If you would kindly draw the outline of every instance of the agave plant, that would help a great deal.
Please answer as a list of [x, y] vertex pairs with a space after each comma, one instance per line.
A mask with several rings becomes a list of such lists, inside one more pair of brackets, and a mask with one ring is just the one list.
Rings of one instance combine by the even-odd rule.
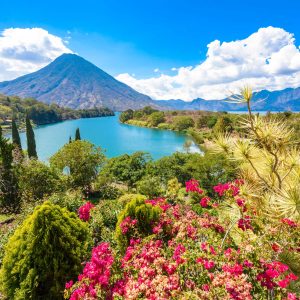
[[248, 85], [241, 90], [239, 95], [232, 97], [230, 101], [238, 104], [243, 103], [247, 104], [248, 112], [248, 116], [241, 121], [241, 125], [246, 132], [246, 136], [242, 138], [238, 138], [227, 133], [217, 135], [212, 146], [211, 151], [224, 154], [229, 158], [238, 162], [240, 175], [244, 178], [248, 185], [248, 189], [247, 194], [256, 196], [252, 197], [255, 200], [261, 209], [275, 217], [287, 217], [295, 219], [300, 219], [300, 156], [299, 141], [293, 141], [293, 129], [289, 127], [285, 121], [279, 119], [262, 117], [258, 115], [254, 115], [251, 109], [253, 94], [252, 90]]

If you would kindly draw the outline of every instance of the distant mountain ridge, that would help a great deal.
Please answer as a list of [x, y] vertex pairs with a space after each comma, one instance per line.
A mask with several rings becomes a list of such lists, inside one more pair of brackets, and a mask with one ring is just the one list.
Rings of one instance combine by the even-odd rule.
[[[107, 107], [115, 111], [123, 111], [127, 109], [138, 109], [148, 106], [163, 110], [200, 110], [223, 111], [241, 111], [245, 110], [245, 106], [226, 102], [226, 99], [220, 100], [206, 100], [199, 98], [189, 102], [181, 100], [153, 100], [148, 96], [138, 92], [132, 88], [116, 79], [96, 66], [79, 56], [74, 54], [63, 54], [45, 67], [33, 73], [25, 75], [13, 80], [0, 83], [0, 93], [19, 96], [23, 98], [27, 97], [31, 97], [48, 104], [55, 103], [61, 106], [78, 109], [100, 107]], [[270, 91], [264, 90], [253, 94], [256, 100], [264, 99], [264, 101], [258, 101], [254, 108], [256, 110], [265, 110], [280, 111], [285, 110], [300, 111], [300, 88], [289, 88], [279, 91]]]
[[[300, 111], [300, 87], [296, 88], [288, 88], [283, 90], [277, 91], [271, 91], [263, 90], [259, 92], [255, 92], [253, 95], [253, 109], [257, 111]], [[199, 98], [189, 102], [181, 100], [159, 100], [158, 104], [162, 109], [185, 110], [197, 110], [220, 111], [246, 111], [246, 104], [237, 104], [228, 102], [228, 98], [220, 100], [206, 100]]]
[[114, 110], [122, 110], [130, 108], [141, 108], [147, 105], [154, 105], [151, 98], [136, 91], [125, 84], [119, 81], [91, 63], [81, 57], [74, 54], [63, 54], [45, 67], [33, 73], [22, 76], [14, 80], [0, 83], [0, 93], [8, 95], [16, 95], [22, 97], [31, 97], [46, 103], [55, 103], [61, 106], [73, 108], [90, 108], [102, 106], [110, 108]]

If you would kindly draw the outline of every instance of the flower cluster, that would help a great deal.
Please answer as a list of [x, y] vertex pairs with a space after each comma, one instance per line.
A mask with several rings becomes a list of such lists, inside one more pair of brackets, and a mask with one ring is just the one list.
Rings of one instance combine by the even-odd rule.
[[90, 217], [90, 210], [95, 206], [90, 202], [89, 201], [87, 202], [83, 205], [80, 208], [79, 206], [78, 212], [79, 218], [84, 221], [89, 221]]
[[280, 288], [285, 288], [289, 285], [291, 281], [295, 281], [299, 278], [292, 273], [287, 273], [289, 269], [290, 268], [286, 265], [282, 263], [277, 261], [272, 261], [274, 262], [268, 263], [263, 262], [262, 265], [264, 269], [264, 271], [259, 274], [258, 273], [257, 280], [262, 283], [260, 284], [270, 290], [277, 286], [282, 287]]
[[71, 289], [71, 293], [70, 300], [89, 299], [98, 299], [99, 291], [106, 291], [109, 289], [110, 281], [111, 269], [114, 259], [112, 254], [108, 243], [101, 243], [93, 249], [92, 254], [91, 260], [87, 262], [83, 270], [82, 274], [78, 276], [78, 281], [74, 286], [72, 281], [66, 284], [66, 289]]
[[132, 219], [130, 218], [132, 217], [128, 216], [121, 222], [120, 226], [122, 233], [122, 234], [126, 234], [129, 230], [130, 229], [134, 227], [137, 223], [137, 220], [136, 219]]
[[188, 181], [185, 184], [186, 188], [186, 192], [195, 192], [199, 194], [202, 194], [203, 192], [203, 190], [199, 187], [199, 183], [196, 179], [192, 179]]
[[213, 187], [214, 191], [220, 196], [222, 196], [226, 193], [232, 195], [232, 196], [236, 196], [238, 195], [240, 190], [239, 187], [244, 184], [244, 181], [242, 180], [235, 180], [234, 182], [230, 182], [223, 184], [219, 183], [217, 186]]
[[144, 299], [148, 300], [169, 299], [233, 299], [237, 300], [266, 299], [272, 294], [276, 299], [297, 300], [296, 294], [291, 291], [292, 282], [298, 280], [297, 276], [291, 272], [289, 266], [279, 261], [280, 255], [287, 248], [291, 254], [298, 252], [300, 239], [295, 229], [299, 225], [291, 219], [271, 220], [264, 216], [259, 224], [259, 216], [250, 201], [240, 198], [239, 189], [244, 181], [240, 180], [216, 186], [214, 189], [226, 204], [233, 205], [234, 209], [238, 209], [241, 215], [240, 219], [232, 227], [232, 219], [228, 220], [223, 213], [222, 206], [215, 207], [211, 198], [202, 195], [198, 182], [193, 179], [187, 182], [187, 191], [197, 193], [191, 195], [194, 201], [197, 196], [201, 206], [205, 208], [199, 212], [190, 205], [184, 204], [171, 204], [164, 198], [157, 198], [144, 201], [154, 207], [159, 207], [161, 212], [155, 222], [151, 223], [151, 233], [146, 236], [136, 230], [137, 220], [127, 216], [120, 224], [122, 234], [128, 238], [128, 246], [121, 250], [117, 248], [115, 260], [108, 244], [103, 243], [95, 247], [92, 253], [91, 261], [86, 264], [82, 273], [75, 284], [71, 281], [66, 284], [69, 299], [103, 299], [108, 300], [115, 299]]

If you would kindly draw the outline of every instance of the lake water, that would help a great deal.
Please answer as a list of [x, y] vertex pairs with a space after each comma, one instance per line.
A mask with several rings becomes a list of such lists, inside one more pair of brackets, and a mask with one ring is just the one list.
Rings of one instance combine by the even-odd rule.
[[[105, 151], [106, 156], [113, 157], [121, 155], [126, 153], [131, 154], [137, 151], [142, 151], [149, 152], [154, 159], [169, 155], [177, 151], [183, 151], [183, 144], [188, 140], [193, 140], [188, 136], [183, 134], [165, 130], [154, 129], [138, 127], [119, 123], [118, 118], [118, 113], [113, 117], [81, 119], [66, 121], [54, 124], [46, 125], [35, 128], [35, 135], [39, 159], [46, 161], [60, 148], [69, 141], [70, 134], [74, 138], [76, 128], [80, 128], [81, 138], [89, 141], [98, 146], [102, 147]], [[26, 149], [26, 137], [24, 132], [20, 134], [23, 148]], [[199, 148], [192, 142], [191, 152], [200, 152]]]

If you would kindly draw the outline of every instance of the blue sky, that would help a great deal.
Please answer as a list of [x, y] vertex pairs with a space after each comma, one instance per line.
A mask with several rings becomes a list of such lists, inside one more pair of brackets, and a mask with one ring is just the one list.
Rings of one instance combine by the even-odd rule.
[[[1, 1], [0, 7], [1, 11], [0, 26], [1, 31], [10, 28], [42, 28], [68, 42], [66, 46], [74, 52], [84, 57], [114, 76], [125, 72], [138, 79], [157, 77], [162, 74], [173, 76], [172, 68], [195, 67], [206, 59], [208, 49], [207, 45], [216, 40], [223, 42], [228, 42], [245, 39], [260, 29], [270, 26], [282, 29], [288, 33], [294, 34], [296, 48], [300, 39], [300, 24], [299, 19], [300, 1], [296, 0], [278, 1], [265, 1], [217, 0], [213, 1], [187, 0], [183, 1], [175, 0], [170, 1], [164, 0], [144, 1], [140, 0], [114, 1], [107, 0], [87, 1], [13, 1]], [[133, 83], [138, 90], [140, 83]]]

